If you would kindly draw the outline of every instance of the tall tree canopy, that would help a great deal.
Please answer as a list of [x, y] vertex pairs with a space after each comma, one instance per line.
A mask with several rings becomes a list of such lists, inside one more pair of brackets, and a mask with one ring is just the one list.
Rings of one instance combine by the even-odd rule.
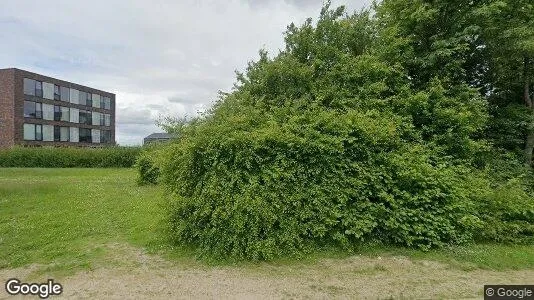
[[394, 51], [402, 51], [402, 56], [389, 55], [405, 67], [411, 79], [412, 86], [416, 88], [425, 88], [427, 84], [435, 78], [439, 78], [451, 84], [464, 84], [477, 89], [482, 97], [488, 102], [491, 116], [486, 136], [497, 146], [513, 151], [522, 150], [525, 164], [531, 167], [534, 142], [534, 112], [532, 102], [532, 90], [534, 67], [534, 4], [527, 0], [479, 0], [427, 1], [386, 0], [374, 6], [377, 13], [375, 20], [380, 24], [381, 36], [391, 40], [400, 39], [404, 41], [403, 48], [393, 47]]

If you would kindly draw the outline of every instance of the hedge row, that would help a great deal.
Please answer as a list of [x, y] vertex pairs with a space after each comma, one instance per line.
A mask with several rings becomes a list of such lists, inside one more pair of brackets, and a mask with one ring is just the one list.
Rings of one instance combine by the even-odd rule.
[[133, 167], [140, 151], [140, 147], [117, 147], [95, 148], [65, 148], [43, 147], [36, 148], [22, 147], [16, 147], [6, 150], [0, 150], [0, 167], [22, 167], [57, 168], [69, 168], [73, 167], [86, 168], [91, 168], [95, 167], [104, 168], [126, 168]]

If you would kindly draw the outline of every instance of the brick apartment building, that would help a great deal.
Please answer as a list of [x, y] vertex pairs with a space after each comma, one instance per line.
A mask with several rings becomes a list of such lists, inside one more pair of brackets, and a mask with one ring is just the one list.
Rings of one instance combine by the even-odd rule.
[[88, 146], [95, 147], [111, 145], [115, 145], [115, 95], [110, 93], [65, 81], [14, 68], [0, 70], [0, 148], [8, 148], [16, 145], [39, 146]]

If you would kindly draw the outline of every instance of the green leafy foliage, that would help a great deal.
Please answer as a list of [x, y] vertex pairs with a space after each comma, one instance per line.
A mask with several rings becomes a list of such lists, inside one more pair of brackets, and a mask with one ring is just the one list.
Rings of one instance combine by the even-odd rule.
[[[167, 130], [180, 133], [180, 138], [156, 154], [162, 182], [170, 193], [169, 217], [170, 233], [177, 243], [195, 245], [203, 256], [212, 258], [269, 259], [280, 256], [297, 256], [319, 246], [332, 245], [347, 248], [371, 241], [389, 245], [400, 245], [424, 249], [479, 240], [501, 241], [500, 236], [506, 233], [508, 241], [524, 241], [534, 223], [529, 212], [534, 198], [527, 184], [533, 176], [521, 167], [516, 156], [494, 146], [485, 137], [490, 119], [488, 98], [472, 82], [472, 73], [477, 71], [478, 61], [468, 57], [478, 46], [472, 38], [477, 29], [466, 15], [456, 13], [457, 7], [468, 9], [464, 1], [430, 3], [423, 1], [386, 0], [376, 8], [376, 16], [367, 11], [347, 16], [342, 7], [331, 11], [326, 4], [316, 24], [309, 20], [299, 27], [291, 23], [285, 35], [286, 49], [274, 57], [261, 50], [258, 62], [251, 62], [244, 73], [238, 73], [235, 88], [231, 93], [224, 94], [210, 112], [186, 125], [182, 122], [168, 122]], [[505, 152], [504, 159], [493, 159], [500, 150]], [[515, 184], [514, 178], [522, 178], [521, 184]]]
[[159, 172], [160, 174], [159, 168], [154, 165], [153, 157], [149, 154], [145, 152], [142, 152], [137, 159], [135, 167], [137, 168], [138, 172], [138, 177], [137, 181], [139, 185], [150, 184], [157, 184], [158, 182]]
[[489, 242], [526, 243], [532, 243], [534, 235], [534, 174], [523, 167], [516, 153], [506, 152], [495, 152], [491, 157], [486, 159], [487, 164], [485, 172], [488, 174], [487, 179], [490, 184], [490, 188], [485, 190], [481, 190], [479, 199], [476, 203], [477, 207], [476, 210], [479, 217], [483, 222], [484, 226], [476, 231], [475, 237], [477, 241]]
[[136, 161], [135, 166], [137, 170], [138, 174], [137, 181], [139, 185], [158, 184], [159, 179], [160, 175], [160, 169], [157, 164], [158, 156], [162, 150], [167, 144], [165, 143], [153, 143], [143, 147]]
[[530, 242], [534, 242], [534, 202], [532, 196], [525, 191], [527, 188], [522, 184], [526, 183], [520, 178], [515, 178], [505, 183], [500, 186], [480, 204], [479, 211], [485, 225], [485, 229], [478, 232], [478, 238], [484, 240], [519, 243]]
[[333, 244], [345, 247], [361, 242], [374, 240], [426, 249], [448, 243], [459, 243], [471, 239], [471, 231], [479, 219], [473, 214], [472, 185], [465, 179], [467, 171], [443, 164], [436, 166], [425, 147], [407, 147], [402, 138], [411, 131], [400, 116], [382, 114], [377, 111], [343, 113], [319, 110], [296, 114], [287, 110], [276, 115], [293, 115], [282, 122], [274, 117], [262, 115], [261, 111], [251, 109], [245, 114], [208, 122], [195, 128], [195, 132], [184, 135], [184, 140], [169, 147], [167, 163], [163, 168], [164, 181], [174, 194], [171, 212], [172, 233], [178, 242], [196, 244], [204, 256], [255, 259], [269, 259], [282, 255], [298, 255], [318, 245]]
[[130, 168], [134, 165], [140, 150], [140, 147], [114, 147], [92, 148], [70, 148], [48, 147], [15, 147], [10, 149], [0, 151], [0, 167], [19, 167], [42, 168]]

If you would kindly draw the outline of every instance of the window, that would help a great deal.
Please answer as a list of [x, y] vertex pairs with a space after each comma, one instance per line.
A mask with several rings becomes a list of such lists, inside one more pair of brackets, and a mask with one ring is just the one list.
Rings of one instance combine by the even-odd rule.
[[26, 95], [35, 96], [35, 81], [31, 79], [25, 78], [24, 79], [24, 94]]
[[70, 122], [77, 123], [79, 123], [79, 110], [75, 108], [70, 108]]
[[34, 96], [43, 97], [43, 95], [42, 82], [33, 80], [32, 79], [24, 78], [23, 88], [24, 90], [24, 94], [27, 95]]
[[23, 126], [23, 132], [24, 140], [34, 140], [41, 141], [43, 137], [42, 134], [42, 125], [38, 124], [26, 124], [26, 122]]
[[54, 85], [54, 100], [58, 100], [59, 102], [60, 98], [60, 86], [56, 85]]
[[69, 122], [70, 120], [70, 115], [69, 108], [67, 107], [55, 105], [54, 108], [54, 120], [57, 121], [64, 121]]
[[75, 104], [79, 104], [79, 91], [71, 88], [70, 91], [70, 102]]
[[92, 125], [98, 126], [99, 124], [100, 126], [101, 120], [101, 113], [97, 112], [92, 112]]
[[60, 127], [60, 141], [64, 142], [68, 142], [70, 139], [70, 127]]
[[24, 124], [23, 129], [24, 140], [35, 140], [35, 125], [33, 124]]
[[111, 143], [111, 130], [103, 130], [102, 132], [101, 130], [101, 134], [100, 138], [101, 138], [100, 142], [103, 143]]
[[35, 103], [36, 107], [36, 118], [42, 119], [43, 117], [42, 103]]
[[35, 118], [35, 102], [25, 101], [24, 102], [24, 117], [30, 117]]
[[92, 97], [91, 93], [83, 92], [84, 91], [79, 91], [79, 104], [88, 106], [92, 106]]
[[86, 124], [86, 111], [82, 110], [79, 110], [79, 123], [82, 124]]
[[105, 118], [104, 126], [109, 126], [107, 127], [111, 126], [111, 115], [109, 114], [104, 114], [104, 120]]
[[81, 124], [92, 125], [92, 116], [91, 111], [81, 110], [79, 112], [79, 123]]
[[67, 107], [61, 106], [61, 121], [69, 122], [70, 120], [70, 115], [69, 108]]
[[106, 114], [100, 114], [100, 126], [105, 126], [105, 118]]
[[46, 104], [42, 104], [43, 112], [43, 119], [48, 120], [54, 120], [54, 105]]
[[101, 95], [100, 102], [100, 108], [101, 108], [109, 110], [111, 109], [111, 101], [110, 97], [102, 96]]
[[54, 126], [52, 125], [43, 125], [42, 132], [43, 130], [43, 141], [54, 141]]
[[95, 143], [100, 143], [101, 138], [100, 137], [100, 130], [96, 129], [93, 129], [91, 130], [92, 134], [92, 142]]
[[54, 126], [54, 141], [60, 141], [60, 126]]
[[58, 126], [54, 126], [54, 141], [67, 142], [70, 140], [70, 128], [68, 127]]
[[25, 101], [24, 102], [24, 117], [31, 117], [35, 118], [35, 102]]
[[69, 102], [70, 100], [70, 89], [66, 87], [60, 87], [60, 100], [62, 101]]
[[87, 97], [86, 93], [82, 91], [79, 91], [79, 104], [84, 105], [86, 105], [86, 101]]
[[97, 94], [92, 94], [92, 106], [95, 107], [100, 108], [101, 102], [101, 96]]
[[84, 124], [91, 125], [92, 123], [92, 112], [90, 111], [86, 111], [86, 123]]
[[56, 105], [55, 107], [54, 105], [54, 120], [56, 121], [60, 121], [61, 119], [61, 107]]
[[75, 143], [79, 142], [79, 128], [77, 127], [70, 127], [70, 142], [75, 142]]
[[85, 93], [86, 95], [86, 105], [88, 106], [92, 106], [92, 100], [91, 93]]
[[42, 83], [43, 93], [43, 98], [51, 100], [54, 100], [54, 84], [45, 82]]
[[43, 91], [42, 82], [39, 81], [35, 81], [35, 95], [42, 98], [43, 96]]
[[24, 101], [24, 117], [40, 119], [44, 118], [43, 117], [42, 107], [42, 103], [38, 103], [30, 101]]
[[42, 132], [42, 125], [40, 124], [36, 124], [35, 127], [35, 140], [40, 141], [42, 141], [43, 137]]
[[83, 142], [90, 143], [92, 142], [91, 129], [85, 128], [79, 128], [79, 142]]
[[110, 110], [111, 108], [111, 99], [108, 97], [103, 97], [103, 105], [101, 107], [105, 109]]

